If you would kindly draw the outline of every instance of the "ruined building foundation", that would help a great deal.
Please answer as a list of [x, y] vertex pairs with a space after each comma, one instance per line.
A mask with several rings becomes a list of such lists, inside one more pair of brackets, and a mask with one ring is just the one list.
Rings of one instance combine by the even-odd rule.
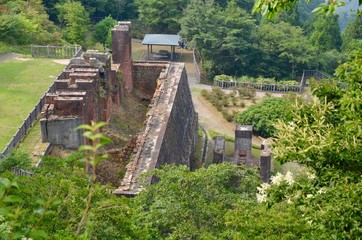
[[[81, 57], [72, 59], [70, 63], [55, 82], [55, 92], [48, 94], [42, 111], [41, 128], [43, 141], [62, 145], [67, 148], [76, 148], [85, 142], [81, 134], [82, 133], [74, 129], [81, 124], [88, 124], [92, 121], [110, 121], [112, 110], [120, 106], [126, 91], [141, 99], [151, 102], [144, 129], [137, 137], [133, 160], [127, 166], [127, 170], [121, 186], [113, 193], [132, 196], [142, 190], [142, 186], [139, 181], [139, 176], [143, 173], [166, 164], [184, 164], [188, 166], [192, 165], [194, 148], [197, 135], [197, 114], [194, 109], [184, 64], [175, 62], [145, 61], [134, 62], [132, 58], [131, 39], [131, 22], [119, 22], [112, 31], [112, 60], [110, 54], [93, 51], [86, 51]], [[151, 183], [153, 179], [149, 177], [147, 184]]]

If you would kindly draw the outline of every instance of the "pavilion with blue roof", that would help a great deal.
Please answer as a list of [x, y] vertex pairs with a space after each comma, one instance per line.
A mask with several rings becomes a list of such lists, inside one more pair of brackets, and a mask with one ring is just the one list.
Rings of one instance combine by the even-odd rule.
[[[170, 46], [171, 50], [170, 59], [173, 60], [175, 53], [176, 46], [179, 46], [180, 42], [180, 36], [178, 35], [166, 34], [146, 34], [142, 42], [143, 45], [147, 45], [147, 59], [150, 59], [150, 52], [152, 55], [152, 47], [153, 45], [166, 46]], [[164, 50], [161, 50], [152, 56], [156, 59], [161, 59], [168, 58], [168, 51]]]

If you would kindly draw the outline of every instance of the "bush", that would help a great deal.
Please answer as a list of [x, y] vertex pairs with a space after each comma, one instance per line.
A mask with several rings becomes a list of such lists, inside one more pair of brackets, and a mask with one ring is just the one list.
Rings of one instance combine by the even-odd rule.
[[259, 135], [263, 137], [270, 137], [275, 135], [275, 131], [274, 124], [278, 119], [282, 120], [286, 122], [290, 121], [292, 117], [291, 118], [292, 100], [285, 98], [278, 98], [272, 97], [263, 100], [260, 104], [255, 105], [251, 106], [246, 110], [237, 114], [234, 119], [238, 124], [247, 125], [252, 125], [255, 132]]
[[2, 173], [6, 171], [10, 171], [13, 168], [19, 168], [17, 169], [23, 168], [21, 169], [26, 169], [31, 167], [32, 160], [31, 160], [30, 156], [23, 152], [18, 150], [15, 150], [13, 151], [3, 159], [0, 162], [0, 173]]
[[224, 110], [221, 112], [223, 116], [228, 122], [232, 122], [233, 120], [233, 115], [228, 113], [226, 110]]

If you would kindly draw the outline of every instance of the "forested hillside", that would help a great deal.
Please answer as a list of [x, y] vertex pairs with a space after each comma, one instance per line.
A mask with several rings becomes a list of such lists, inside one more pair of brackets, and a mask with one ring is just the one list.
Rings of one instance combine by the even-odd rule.
[[[0, 51], [6, 51], [6, 46], [37, 44], [51, 44], [55, 45], [72, 44], [79, 44], [86, 48], [95, 47], [96, 42], [109, 48], [110, 42], [108, 35], [109, 30], [116, 20], [132, 20], [134, 24], [133, 31], [135, 37], [142, 38], [144, 33], [180, 33], [188, 47], [196, 50], [201, 61], [205, 78], [210, 79], [219, 74], [238, 76], [246, 75], [256, 77], [261, 76], [282, 79], [295, 79], [300, 76], [303, 69], [319, 69], [332, 75], [339, 61], [345, 60], [347, 53], [354, 49], [361, 47], [361, 37], [357, 28], [360, 28], [361, 16], [352, 12], [347, 15], [343, 14], [345, 31], [341, 33], [338, 21], [339, 15], [317, 15], [310, 12], [322, 2], [317, 0], [308, 4], [301, 2], [284, 12], [280, 12], [270, 20], [257, 13], [252, 14], [254, 1], [233, 0], [229, 1], [211, 0], [167, 0], [163, 1], [149, 0], [137, 0], [133, 1], [117, 0], [113, 1], [97, 0], [87, 1], [53, 0], [49, 1], [31, 0], [13, 0], [0, 2]], [[350, 21], [347, 26], [346, 22], [347, 16]]]

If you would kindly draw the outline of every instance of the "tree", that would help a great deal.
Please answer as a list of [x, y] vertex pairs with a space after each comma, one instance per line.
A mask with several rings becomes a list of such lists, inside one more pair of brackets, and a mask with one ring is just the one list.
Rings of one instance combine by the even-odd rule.
[[253, 125], [253, 130], [259, 135], [263, 137], [268, 137], [275, 136], [277, 133], [274, 127], [274, 123], [280, 120], [287, 122], [291, 120], [292, 100], [285, 98], [281, 98], [272, 97], [265, 99], [260, 103], [256, 105], [251, 106], [246, 110], [241, 112], [236, 115], [234, 120], [239, 124], [246, 125]]
[[252, 32], [255, 27], [255, 20], [244, 10], [238, 7], [236, 1], [230, 1], [225, 9], [223, 9], [211, 0], [204, 1], [200, 0], [192, 0], [184, 12], [184, 16], [181, 20], [181, 28], [180, 35], [188, 41], [189, 45], [199, 52], [202, 60], [204, 69], [207, 73], [207, 78], [213, 78], [215, 75], [223, 73], [233, 75], [237, 72], [241, 74], [248, 70], [249, 63], [249, 56], [253, 55], [252, 43]]
[[254, 62], [254, 75], [262, 75], [267, 77], [286, 78], [290, 78], [294, 79], [297, 75], [301, 75], [301, 71], [308, 68], [312, 65], [316, 55], [316, 52], [314, 48], [308, 41], [300, 27], [296, 27], [284, 22], [280, 22], [275, 24], [271, 23], [267, 23], [260, 25], [256, 34], [257, 47], [260, 52]]
[[6, 1], [0, 2], [0, 41], [12, 44], [27, 44], [31, 43], [44, 44], [54, 42], [56, 37], [52, 34], [56, 31], [56, 28], [52, 22], [50, 22], [43, 6], [40, 1], [36, 1], [26, 2], [18, 0], [13, 1]]
[[105, 50], [107, 43], [108, 47], [110, 46], [110, 42], [106, 42], [109, 40], [110, 40], [108, 36], [109, 36], [111, 29], [115, 26], [116, 22], [111, 16], [108, 16], [101, 21], [95, 25], [94, 30], [93, 36], [94, 40], [100, 42], [103, 46]]
[[333, 16], [317, 15], [312, 23], [312, 31], [310, 37], [310, 42], [319, 49], [320, 53], [334, 49], [339, 50], [342, 44], [342, 40], [339, 28], [338, 21], [338, 15]]
[[85, 9], [80, 2], [70, 0], [61, 4], [57, 4], [56, 7], [59, 11], [58, 19], [61, 24], [65, 40], [70, 43], [77, 44], [84, 44], [85, 40], [85, 35], [87, 31], [88, 33], [90, 20], [89, 19], [89, 15]]
[[224, 163], [219, 165], [212, 165], [207, 168], [201, 168], [192, 172], [185, 166], [175, 166], [169, 165], [151, 172], [158, 182], [149, 186], [137, 196], [136, 201], [140, 211], [137, 217], [137, 226], [147, 231], [148, 239], [220, 239], [219, 235], [223, 232], [225, 224], [224, 216], [240, 199], [253, 201], [255, 198], [255, 189], [256, 185], [259, 181], [255, 170], [233, 165], [228, 163]]
[[180, 26], [179, 21], [183, 13], [183, 9], [187, 7], [188, 0], [167, 0], [163, 1], [153, 0], [136, 0], [136, 4], [138, 5], [138, 10], [141, 21], [143, 21], [145, 25], [151, 26], [156, 32], [161, 33], [176, 33], [180, 30]]
[[[261, 12], [262, 14], [263, 15], [268, 17], [269, 19], [273, 17], [280, 12], [286, 10], [290, 9], [300, 0], [290, 0], [286, 1], [274, 0], [257, 0], [254, 5], [252, 12], [254, 13], [257, 12]], [[327, 15], [332, 15], [336, 10], [339, 6], [343, 6], [346, 4], [342, 1], [328, 1], [328, 3], [321, 3], [318, 7], [313, 10], [313, 12], [323, 13]], [[361, 5], [362, 1], [359, 1], [359, 5]]]
[[342, 50], [347, 51], [349, 51], [353, 49], [362, 49], [362, 14], [357, 14], [354, 21], [347, 25], [347, 26], [342, 36], [343, 39]]

